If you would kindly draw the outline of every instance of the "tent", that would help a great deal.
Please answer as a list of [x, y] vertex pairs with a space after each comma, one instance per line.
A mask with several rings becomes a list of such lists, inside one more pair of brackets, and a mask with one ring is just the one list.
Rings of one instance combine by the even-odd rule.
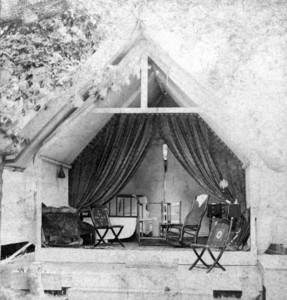
[[[140, 35], [117, 53], [114, 58], [110, 60], [109, 64], [130, 70], [128, 67], [131, 62], [137, 61], [140, 65], [141, 74], [140, 78], [131, 73], [128, 78], [129, 84], [121, 84], [120, 89], [113, 89], [106, 101], [101, 101], [101, 97], [96, 93], [89, 94], [90, 87], [88, 83], [83, 93], [79, 93], [74, 97], [81, 97], [81, 104], [66, 98], [61, 104], [51, 101], [50, 109], [40, 112], [26, 127], [23, 131], [30, 137], [30, 144], [16, 157], [9, 157], [6, 167], [12, 170], [22, 170], [24, 178], [29, 178], [29, 184], [24, 189], [33, 196], [31, 202], [35, 201], [35, 220], [31, 224], [31, 238], [36, 244], [36, 261], [65, 262], [106, 262], [109, 258], [113, 261], [129, 261], [125, 253], [113, 253], [93, 252], [85, 249], [85, 255], [81, 255], [74, 249], [41, 248], [41, 206], [42, 202], [52, 206], [69, 205], [69, 188], [68, 175], [75, 160], [93, 139], [116, 114], [198, 114], [201, 118], [231, 150], [243, 164], [245, 170], [246, 200], [246, 205], [251, 208], [251, 251], [237, 255], [227, 252], [221, 263], [226, 265], [239, 266], [243, 269], [250, 265], [250, 274], [257, 274], [257, 261], [261, 258], [262, 264], [266, 263], [263, 253], [271, 240], [283, 238], [283, 232], [274, 233], [271, 226], [275, 227], [281, 222], [277, 216], [283, 205], [281, 199], [285, 192], [282, 183], [286, 178], [285, 173], [275, 171], [276, 167], [273, 163], [273, 169], [267, 167], [270, 160], [263, 161], [254, 149], [250, 149], [246, 143], [250, 137], [238, 139], [240, 128], [232, 132], [238, 120], [234, 120], [234, 125], [228, 126], [229, 121], [222, 109], [216, 107], [216, 97], [204, 88], [155, 42], [147, 36]], [[165, 92], [174, 102], [171, 106], [159, 107], [159, 101]], [[192, 259], [190, 253], [182, 252], [180, 258], [181, 263], [188, 264]], [[60, 181], [55, 175], [61, 165], [67, 176]], [[164, 254], [160, 253], [160, 258], [164, 260], [175, 259], [175, 254]], [[141, 259], [152, 259], [159, 254], [155, 252], [152, 256], [151, 253], [141, 254]], [[268, 204], [273, 197], [272, 207]], [[153, 65], [153, 69], [148, 69], [149, 65]]]

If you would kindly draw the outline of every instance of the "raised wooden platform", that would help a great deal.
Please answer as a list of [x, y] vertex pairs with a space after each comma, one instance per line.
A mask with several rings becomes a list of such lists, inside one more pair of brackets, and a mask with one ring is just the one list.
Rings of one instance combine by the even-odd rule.
[[213, 291], [242, 291], [242, 299], [255, 299], [262, 289], [261, 275], [252, 252], [225, 252], [223, 261], [227, 272], [217, 269], [207, 274], [205, 269], [199, 269], [187, 270], [194, 258], [192, 252], [188, 249], [180, 249], [160, 247], [150, 247], [124, 248], [115, 247], [108, 249], [44, 248], [37, 252], [36, 260], [21, 264], [20, 260], [10, 265], [6, 271], [10, 280], [2, 281], [6, 287], [17, 289], [29, 289], [27, 270], [35, 266], [41, 270], [41, 276], [43, 284], [45, 290], [67, 290], [68, 299], [123, 299], [213, 299]]
[[[111, 247], [99, 247], [91, 249], [75, 248], [37, 248], [35, 260], [41, 262], [69, 262], [98, 263], [133, 264], [144, 262], [150, 265], [156, 263], [160, 263], [164, 265], [176, 264], [181, 265], [190, 265], [195, 259], [194, 253], [188, 248], [177, 248], [162, 246], [151, 246], [147, 247], [143, 246], [139, 246], [135, 243], [126, 243], [124, 248], [118, 245], [115, 245]], [[255, 253], [250, 251], [226, 251], [221, 260], [222, 264], [228, 266], [257, 266], [257, 257]]]

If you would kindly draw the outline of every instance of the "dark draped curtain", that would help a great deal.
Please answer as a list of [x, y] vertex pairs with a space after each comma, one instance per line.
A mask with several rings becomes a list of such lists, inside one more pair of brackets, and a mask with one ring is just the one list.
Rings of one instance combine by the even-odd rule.
[[223, 193], [219, 186], [219, 182], [223, 177], [228, 180], [230, 191], [234, 199], [237, 198], [240, 202], [245, 201], [245, 184], [244, 171], [241, 167], [242, 163], [236, 158], [228, 147], [224, 144], [201, 118], [196, 114], [164, 114], [158, 116], [158, 126], [160, 134], [163, 139], [175, 156], [185, 169], [197, 182], [201, 186], [211, 195], [220, 200], [224, 200], [225, 198]]
[[208, 148], [215, 165], [216, 165], [218, 170], [220, 170], [221, 177], [227, 179], [229, 185], [228, 187], [234, 201], [236, 198], [241, 204], [243, 210], [247, 209], [246, 208], [245, 179], [245, 172], [242, 166], [242, 162], [235, 155], [222, 141], [204, 121], [204, 120], [198, 117], [198, 121], [200, 125], [201, 130], [205, 138], [206, 142]]
[[219, 186], [219, 182], [223, 178], [227, 179], [232, 197], [242, 203], [242, 209], [245, 209], [245, 174], [240, 161], [203, 120], [196, 114], [170, 114], [146, 115], [142, 114], [130, 115], [119, 114], [114, 116], [89, 144], [75, 160], [69, 173], [69, 204], [78, 209], [84, 209], [95, 203], [103, 204], [109, 201], [121, 191], [133, 176], [148, 151], [157, 128], [162, 138], [185, 169], [207, 193], [220, 200], [224, 200], [225, 196]]
[[131, 179], [145, 156], [151, 144], [154, 133], [154, 124], [152, 115], [130, 115], [118, 114], [113, 116], [107, 124], [97, 135], [82, 152], [73, 163], [69, 176], [69, 204], [79, 210], [87, 208], [96, 203], [101, 204], [105, 203], [111, 199], [119, 193]]

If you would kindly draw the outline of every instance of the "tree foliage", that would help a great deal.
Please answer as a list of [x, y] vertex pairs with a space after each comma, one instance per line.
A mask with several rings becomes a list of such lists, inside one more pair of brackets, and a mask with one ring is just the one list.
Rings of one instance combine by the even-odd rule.
[[41, 20], [34, 20], [30, 23], [23, 23], [18, 26], [13, 26], [3, 23], [0, 29], [1, 42], [0, 47], [0, 95], [1, 99], [0, 108], [0, 132], [7, 138], [16, 138], [16, 126], [18, 118], [24, 115], [30, 110], [38, 110], [45, 107], [46, 100], [53, 94], [65, 90], [73, 85], [73, 76], [82, 61], [95, 52], [103, 36], [98, 29], [98, 24], [100, 20], [100, 16], [95, 14], [91, 15], [87, 10], [71, 7], [62, 14]]

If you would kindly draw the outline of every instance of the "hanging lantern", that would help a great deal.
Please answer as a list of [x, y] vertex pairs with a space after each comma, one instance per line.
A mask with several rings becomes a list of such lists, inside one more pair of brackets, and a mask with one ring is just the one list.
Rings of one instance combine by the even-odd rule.
[[222, 190], [225, 190], [228, 186], [228, 181], [227, 180], [223, 178], [220, 182], [219, 185]]
[[166, 160], [167, 160], [168, 150], [167, 144], [163, 144], [163, 159]]
[[163, 144], [163, 153], [164, 167], [164, 171], [167, 172], [167, 162], [168, 152], [168, 148], [167, 144]]
[[66, 177], [65, 174], [64, 170], [62, 165], [61, 165], [58, 171], [57, 176], [57, 177], [62, 179]]

